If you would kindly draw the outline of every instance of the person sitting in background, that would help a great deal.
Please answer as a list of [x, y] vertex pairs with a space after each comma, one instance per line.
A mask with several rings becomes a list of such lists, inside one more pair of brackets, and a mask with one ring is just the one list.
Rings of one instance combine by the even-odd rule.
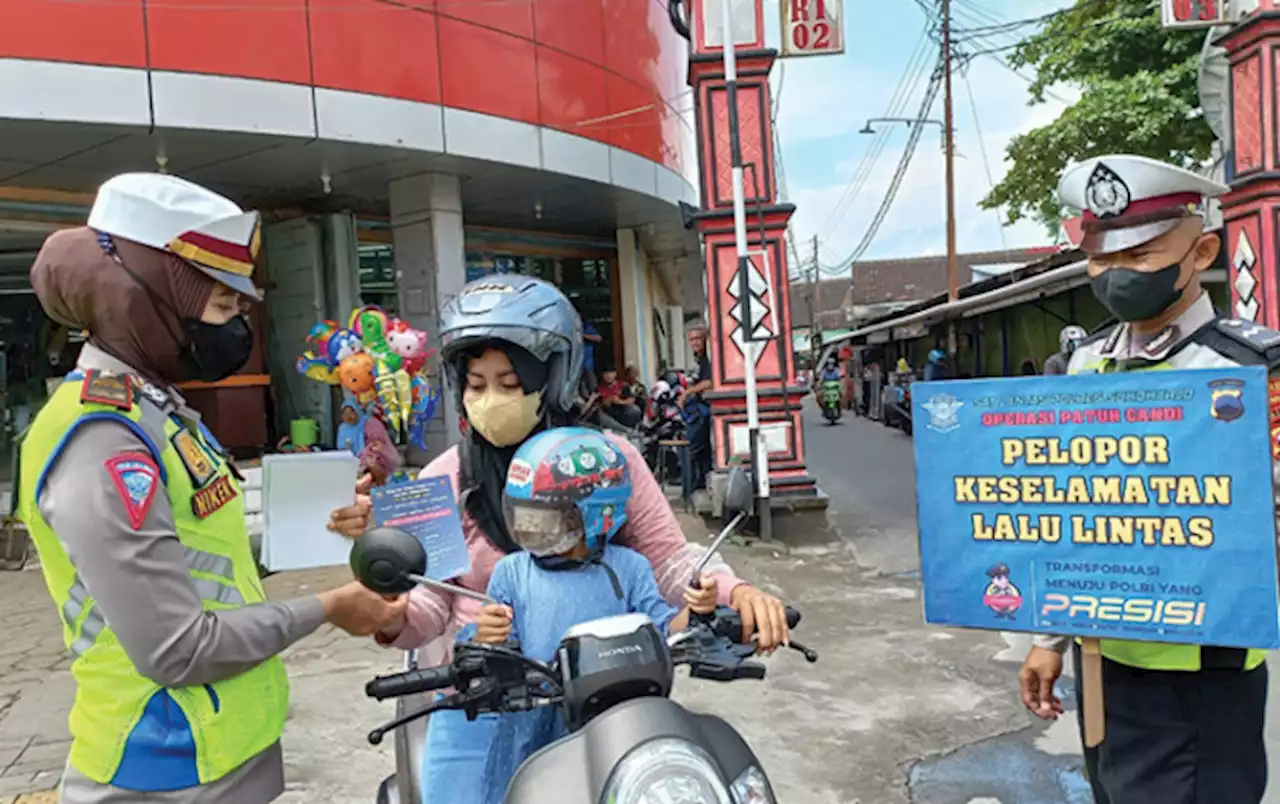
[[627, 427], [636, 427], [644, 416], [630, 388], [619, 379], [616, 369], [606, 368], [601, 373], [599, 393], [604, 412]]
[[639, 380], [638, 371], [634, 365], [628, 364], [625, 368], [623, 374], [623, 382], [627, 385], [630, 390], [630, 394], [635, 400], [636, 405], [643, 410], [647, 404], [647, 392], [645, 387]]
[[1072, 355], [1076, 349], [1088, 336], [1087, 332], [1081, 327], [1076, 325], [1069, 325], [1062, 329], [1059, 336], [1060, 351], [1047, 358], [1044, 364], [1043, 375], [1063, 375], [1068, 373], [1068, 368]]

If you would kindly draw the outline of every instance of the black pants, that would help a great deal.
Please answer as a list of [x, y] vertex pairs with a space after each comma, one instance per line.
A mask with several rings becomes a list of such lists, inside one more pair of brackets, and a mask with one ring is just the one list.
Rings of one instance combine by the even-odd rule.
[[[1084, 750], [1086, 768], [1097, 804], [1260, 804], [1267, 782], [1264, 726], [1268, 676], [1266, 664], [1252, 670], [1213, 669], [1196, 672], [1156, 671], [1133, 668], [1103, 658], [1103, 679], [1106, 728], [1104, 741], [1096, 748]], [[1082, 735], [1084, 705], [1081, 692], [1081, 661], [1079, 648], [1074, 651], [1078, 713]]]
[[689, 465], [693, 475], [685, 481], [690, 490], [706, 488], [706, 478], [712, 469], [711, 417], [709, 408], [699, 405], [695, 414], [686, 424], [686, 438], [689, 442]]

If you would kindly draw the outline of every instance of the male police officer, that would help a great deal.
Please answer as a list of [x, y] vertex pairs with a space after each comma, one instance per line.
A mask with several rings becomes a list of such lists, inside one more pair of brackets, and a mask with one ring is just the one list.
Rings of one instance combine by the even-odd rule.
[[[1251, 322], [1217, 316], [1201, 284], [1201, 273], [1213, 264], [1221, 248], [1216, 233], [1204, 232], [1205, 204], [1228, 188], [1194, 173], [1143, 157], [1120, 155], [1094, 158], [1065, 171], [1058, 192], [1064, 204], [1083, 210], [1084, 242], [1093, 292], [1120, 323], [1084, 342], [1071, 357], [1068, 374], [1264, 365], [1273, 370], [1280, 364], [1280, 334]], [[1264, 651], [1102, 639], [1105, 738], [1097, 748], [1084, 750], [1097, 804], [1258, 804], [1266, 786], [1266, 761], [1263, 734], [1267, 679]], [[1020, 672], [1023, 703], [1035, 714], [1049, 720], [1063, 711], [1051, 688], [1061, 673], [1067, 638], [1037, 636]]]

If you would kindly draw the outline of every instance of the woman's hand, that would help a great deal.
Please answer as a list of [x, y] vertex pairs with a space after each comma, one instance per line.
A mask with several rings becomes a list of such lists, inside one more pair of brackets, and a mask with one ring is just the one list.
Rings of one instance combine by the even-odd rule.
[[356, 486], [356, 501], [351, 505], [336, 509], [331, 512], [328, 530], [339, 533], [349, 538], [355, 539], [362, 535], [368, 528], [371, 509], [371, 499], [368, 494], [372, 487], [374, 478], [367, 472], [358, 479]]
[[692, 612], [700, 614], [713, 614], [716, 609], [718, 598], [718, 588], [714, 576], [704, 574], [699, 579], [699, 584], [698, 588], [690, 587], [685, 590], [684, 597], [685, 603]]
[[743, 627], [742, 642], [747, 644], [758, 627], [758, 653], [771, 653], [780, 646], [789, 644], [789, 631], [786, 620], [785, 606], [781, 600], [748, 584], [741, 584], [732, 591], [730, 606], [740, 614]]
[[500, 644], [507, 641], [511, 633], [513, 612], [510, 607], [498, 604], [489, 604], [482, 608], [477, 618], [477, 628], [476, 641], [491, 644]]

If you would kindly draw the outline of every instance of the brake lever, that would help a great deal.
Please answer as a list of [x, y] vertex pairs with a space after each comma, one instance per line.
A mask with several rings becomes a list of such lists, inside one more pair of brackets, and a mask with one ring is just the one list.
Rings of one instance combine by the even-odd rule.
[[427, 706], [384, 724], [370, 731], [367, 737], [369, 744], [378, 745], [382, 742], [386, 734], [409, 723], [432, 714], [437, 711], [461, 708], [469, 703], [467, 699], [477, 697], [474, 693], [455, 693]]

